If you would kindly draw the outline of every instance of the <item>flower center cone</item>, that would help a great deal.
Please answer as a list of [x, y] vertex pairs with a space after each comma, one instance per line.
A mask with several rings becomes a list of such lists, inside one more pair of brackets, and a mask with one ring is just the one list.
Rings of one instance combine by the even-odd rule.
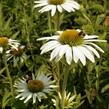
[[8, 43], [8, 38], [6, 37], [0, 37], [0, 46], [6, 46]]
[[63, 4], [65, 0], [48, 0], [49, 5], [50, 4], [57, 5]]
[[59, 39], [62, 44], [67, 44], [71, 46], [74, 46], [82, 44], [84, 40], [83, 41], [83, 36], [80, 31], [79, 33], [77, 30], [71, 29], [72, 30], [67, 30], [63, 31], [63, 32], [60, 37], [60, 39]]
[[28, 88], [31, 92], [35, 93], [33, 92], [38, 92], [42, 90], [44, 87], [44, 85], [42, 81], [40, 80], [29, 80], [28, 83]]

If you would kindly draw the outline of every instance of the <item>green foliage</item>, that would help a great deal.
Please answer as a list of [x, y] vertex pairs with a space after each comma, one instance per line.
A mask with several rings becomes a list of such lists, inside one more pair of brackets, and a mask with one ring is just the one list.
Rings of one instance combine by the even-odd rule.
[[[55, 70], [57, 71], [56, 66], [58, 65], [49, 62], [49, 55], [40, 55], [40, 48], [43, 42], [37, 42], [37, 38], [45, 36], [49, 36], [55, 33], [56, 30], [54, 29], [55, 25], [55, 19], [49, 20], [47, 18], [47, 13], [40, 14], [37, 9], [33, 8], [34, 4], [34, 0], [1, 0], [0, 5], [0, 36], [7, 36], [13, 39], [19, 40], [20, 43], [25, 46], [23, 53], [24, 53], [23, 57], [23, 61], [21, 57], [11, 58], [11, 60], [7, 61], [12, 80], [12, 84], [14, 84], [14, 81], [20, 77], [32, 74], [33, 73], [43, 73], [41, 72], [53, 74], [55, 80], [57, 80], [58, 75], [56, 75]], [[74, 87], [77, 94], [75, 101], [77, 102], [72, 109], [109, 109], [109, 53], [109, 44], [101, 44], [101, 45], [105, 52], [100, 59], [96, 59], [96, 63], [92, 64], [93, 63], [88, 62], [87, 66], [83, 67], [80, 63], [77, 65], [73, 66], [73, 70], [70, 71], [69, 78], [67, 85], [68, 91], [73, 92]], [[105, 18], [107, 13], [109, 13], [109, 2], [107, 5], [108, 0], [77, 0], [81, 5], [81, 9], [74, 13], [67, 14], [69, 13], [60, 14], [60, 30], [72, 28], [79, 28], [83, 29], [86, 33], [91, 34], [95, 34], [100, 36], [100, 39], [105, 39], [105, 38], [109, 41], [109, 28], [104, 25]], [[9, 83], [6, 72], [6, 68], [3, 62], [3, 57], [0, 53], [0, 109], [7, 109], [8, 107], [14, 109], [32, 109], [32, 103], [25, 104], [21, 101], [13, 99], [12, 95], [10, 91]], [[55, 109], [55, 108], [51, 100], [54, 96], [52, 94], [46, 101], [38, 102], [38, 109]], [[15, 88], [14, 90], [14, 95], [16, 95]], [[61, 70], [64, 69], [64, 65]]]
[[6, 90], [3, 97], [2, 102], [2, 109], [5, 109], [6, 105], [8, 105], [11, 100], [12, 100], [11, 97], [11, 92], [10, 92]]

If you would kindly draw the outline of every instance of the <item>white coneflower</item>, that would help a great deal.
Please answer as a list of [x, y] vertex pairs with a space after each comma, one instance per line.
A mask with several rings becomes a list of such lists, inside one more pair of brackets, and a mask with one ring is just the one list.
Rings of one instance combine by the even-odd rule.
[[96, 57], [100, 58], [100, 56], [98, 52], [98, 51], [103, 52], [104, 52], [98, 45], [93, 42], [106, 42], [105, 40], [101, 40], [97, 39], [95, 39], [99, 37], [95, 35], [91, 35], [83, 34], [83, 32], [81, 30], [77, 29], [78, 30], [73, 29], [69, 29], [69, 30], [62, 31], [58, 31], [58, 34], [60, 35], [55, 35], [51, 37], [47, 37], [37, 39], [39, 40], [49, 40], [48, 42], [43, 45], [40, 49], [41, 49], [41, 54], [43, 54], [52, 50], [51, 56], [50, 57], [50, 61], [55, 60], [57, 62], [65, 55], [66, 60], [69, 65], [70, 65], [73, 59], [75, 63], [77, 63], [79, 59], [83, 65], [86, 65], [86, 58], [90, 60], [90, 61], [94, 63], [95, 62], [94, 55], [96, 55]]
[[8, 46], [8, 45], [14, 48], [18, 47], [20, 44], [20, 42], [19, 44], [17, 40], [10, 39], [6, 37], [2, 36], [4, 37], [0, 37], [0, 52], [2, 52], [4, 47]]
[[52, 92], [56, 86], [54, 84], [55, 81], [53, 80], [51, 80], [51, 76], [47, 76], [43, 74], [40, 75], [38, 75], [35, 79], [34, 74], [32, 78], [32, 79], [27, 81], [25, 78], [19, 79], [20, 80], [16, 82], [14, 86], [15, 86], [16, 89], [17, 87], [17, 92], [19, 92], [19, 93], [16, 97], [16, 98], [20, 98], [20, 100], [24, 100], [24, 103], [28, 102], [30, 99], [33, 99], [33, 104], [34, 102], [35, 104], [36, 100], [41, 101], [41, 99], [46, 98], [47, 98], [46, 94], [48, 94]]
[[57, 10], [58, 11], [61, 13], [62, 13], [63, 9], [67, 11], [68, 12], [73, 12], [71, 11], [75, 12], [74, 11], [79, 9], [80, 7], [80, 5], [76, 2], [73, 0], [37, 0], [35, 1], [36, 5], [33, 7], [37, 8], [35, 7], [41, 7], [43, 8], [38, 11], [42, 13], [44, 12], [51, 11], [51, 15], [54, 16]]
[[[14, 57], [17, 61], [18, 60], [20, 59], [21, 60], [21, 64], [26, 57], [27, 57], [25, 53], [24, 52], [24, 47], [26, 46], [21, 45], [23, 46], [20, 46], [16, 48], [11, 47], [11, 49], [6, 51], [7, 56], [6, 54], [8, 60], [9, 60]], [[18, 58], [18, 59], [17, 60], [17, 58]]]

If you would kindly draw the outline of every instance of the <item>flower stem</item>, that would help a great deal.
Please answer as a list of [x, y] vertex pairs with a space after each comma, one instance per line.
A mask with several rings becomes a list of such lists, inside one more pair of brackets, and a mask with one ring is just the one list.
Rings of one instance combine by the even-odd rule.
[[68, 68], [66, 66], [66, 70], [65, 68], [66, 72], [64, 72], [64, 79], [63, 83], [62, 90], [65, 91], [67, 84], [67, 83], [69, 72]]
[[52, 30], [52, 26], [51, 15], [49, 11], [48, 14], [48, 26], [50, 33]]
[[109, 8], [109, 4], [108, 6], [109, 2], [108, 0], [104, 0], [104, 7], [105, 11]]
[[37, 106], [37, 102], [33, 104], [33, 109], [38, 109]]
[[68, 67], [66, 64], [65, 69], [63, 69], [64, 76], [64, 80], [62, 86], [62, 102], [61, 100], [62, 104], [62, 109], [64, 109], [64, 94], [66, 90], [67, 84], [69, 73], [69, 65]]
[[[69, 67], [71, 67], [62, 63], [58, 63], [58, 68], [57, 66], [59, 74], [61, 72], [63, 73], [59, 75], [60, 77], [58, 78], [60, 78], [59, 82], [61, 83], [58, 83], [59, 87], [59, 90], [58, 90], [61, 95], [57, 95], [59, 96], [59, 109], [64, 109], [64, 95], [66, 90], [69, 73], [70, 69]], [[69, 70], [68, 71], [68, 69], [69, 69]], [[60, 96], [61, 96], [61, 97], [60, 98]]]
[[59, 61], [56, 65], [56, 69], [57, 67], [56, 72], [56, 82], [57, 86], [59, 86], [57, 90], [59, 103], [57, 107], [56, 105], [56, 109], [64, 109], [62, 108], [63, 106], [61, 101], [62, 99], [60, 97], [60, 95], [62, 91], [60, 90], [62, 90], [61, 85], [61, 73], [60, 75], [61, 69], [61, 63]]
[[54, 26], [55, 31], [59, 31], [60, 29], [60, 15], [58, 11], [55, 16], [55, 17], [54, 21], [55, 19]]
[[11, 93], [13, 98], [14, 98], [13, 87], [12, 79], [10, 74], [7, 62], [6, 54], [4, 53], [3, 57], [4, 63], [6, 70], [6, 74], [9, 81]]

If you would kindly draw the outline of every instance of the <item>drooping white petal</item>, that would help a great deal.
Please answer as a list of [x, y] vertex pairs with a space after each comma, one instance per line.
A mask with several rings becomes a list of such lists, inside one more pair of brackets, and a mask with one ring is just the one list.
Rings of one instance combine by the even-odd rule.
[[61, 46], [60, 46], [56, 48], [52, 51], [50, 58], [50, 62], [51, 61], [56, 58], [56, 60], [60, 60], [58, 59], [59, 57], [59, 53], [61, 49]]
[[40, 3], [38, 4], [46, 3], [48, 2], [44, 0], [36, 1], [38, 0], [34, 1], [34, 3]]
[[56, 12], [56, 6], [53, 5], [51, 11], [51, 15], [54, 16]]
[[11, 47], [17, 50], [18, 50], [18, 46], [20, 45], [17, 45], [9, 44]]
[[103, 53], [105, 52], [97, 45], [93, 43], [88, 43], [91, 45], [92, 45], [98, 50]]
[[55, 61], [58, 62], [63, 56], [66, 52], [68, 46], [66, 45], [61, 45], [57, 56], [55, 57]]
[[98, 38], [100, 36], [94, 35], [87, 35], [87, 33], [84, 37], [84, 39], [89, 39]]
[[18, 98], [22, 96], [22, 92], [21, 94], [18, 95], [14, 98]]
[[33, 7], [35, 8], [47, 5], [48, 3], [45, 2], [45, 3], [38, 4]]
[[65, 4], [60, 5], [64, 8], [63, 9], [67, 11], [67, 12], [71, 12], [72, 10], [72, 8]]
[[20, 100], [24, 100], [26, 98], [24, 96], [20, 98]]
[[47, 46], [53, 47], [51, 46], [59, 44], [59, 42], [54, 40], [55, 41], [50, 41], [46, 43], [43, 45], [42, 46], [40, 49], [41, 50], [45, 49]]
[[93, 40], [90, 39], [85, 41], [90, 42], [106, 42], [108, 41], [104, 40], [92, 39]]
[[34, 93], [33, 96], [33, 105], [36, 101], [36, 93]]
[[38, 92], [37, 95], [37, 97], [39, 101], [40, 103], [41, 101], [42, 96], [43, 98], [47, 98], [46, 94], [42, 92]]
[[79, 59], [80, 59], [81, 62], [85, 67], [86, 63], [86, 59], [84, 55], [79, 48], [81, 47], [73, 47], [73, 57], [76, 64]]
[[31, 97], [32, 99], [32, 93], [28, 95], [28, 96], [24, 101], [25, 104], [28, 100], [30, 100]]
[[84, 46], [94, 53], [99, 59], [100, 57], [100, 56], [96, 49], [95, 49], [92, 47], [88, 45], [84, 45]]
[[0, 53], [4, 52], [3, 51], [3, 47], [0, 47]]
[[41, 53], [42, 54], [47, 52], [61, 45], [60, 44], [60, 43], [56, 41], [52, 41], [48, 42], [41, 47], [40, 49], [42, 50]]
[[24, 92], [26, 90], [24, 89], [18, 89], [20, 90], [16, 90], [16, 92]]
[[91, 51], [90, 52], [87, 48], [83, 47], [79, 47], [80, 50], [81, 48], [81, 51], [90, 61], [94, 63], [95, 61], [94, 57]]
[[18, 49], [19, 44], [20, 45], [19, 41], [18, 43], [17, 40], [9, 39], [8, 41], [8, 45], [12, 46], [11, 47], [16, 49], [17, 51]]
[[22, 100], [28, 97], [29, 94], [32, 94], [29, 92], [23, 92], [22, 95], [23, 96], [19, 99]]
[[65, 53], [67, 63], [70, 65], [72, 61], [72, 50], [70, 46], [68, 45], [67, 44], [66, 55]]
[[54, 40], [59, 38], [59, 35], [55, 35], [51, 37], [46, 37], [38, 38], [37, 41], [46, 40], [53, 40], [54, 38]]
[[55, 33], [58, 33], [60, 35], [64, 32], [62, 31], [58, 31]]
[[68, 45], [62, 45], [60, 49], [59, 55], [61, 59], [62, 58], [66, 51], [68, 47]]
[[73, 7], [78, 10], [79, 8], [80, 10], [80, 6], [77, 2], [73, 1], [72, 0], [73, 4], [72, 2], [72, 7]]
[[42, 13], [48, 11], [49, 11], [53, 8], [51, 7], [53, 6], [47, 5], [45, 6], [41, 9], [38, 11]]
[[59, 5], [57, 5], [57, 8], [59, 12], [62, 12], [62, 7]]
[[70, 7], [72, 11], [76, 11], [73, 9], [79, 8], [77, 6], [72, 3], [66, 3], [65, 5]]
[[75, 63], [77, 63], [79, 59], [78, 54], [78, 50], [76, 50], [76, 47], [72, 47], [73, 51], [73, 58]]

